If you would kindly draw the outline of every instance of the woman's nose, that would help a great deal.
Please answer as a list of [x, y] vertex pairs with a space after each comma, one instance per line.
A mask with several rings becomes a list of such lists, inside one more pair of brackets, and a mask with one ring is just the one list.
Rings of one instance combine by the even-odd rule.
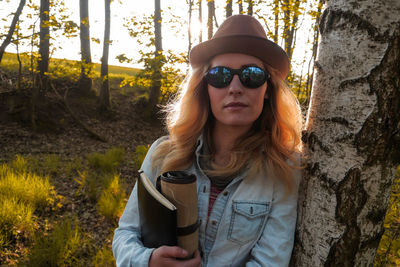
[[243, 92], [244, 88], [240, 80], [238, 75], [234, 75], [234, 76], [228, 88], [229, 88], [229, 93], [232, 94], [241, 94]]

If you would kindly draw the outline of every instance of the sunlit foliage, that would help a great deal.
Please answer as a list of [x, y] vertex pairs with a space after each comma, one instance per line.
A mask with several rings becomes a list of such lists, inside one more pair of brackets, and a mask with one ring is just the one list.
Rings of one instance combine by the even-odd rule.
[[140, 145], [136, 147], [135, 153], [133, 157], [134, 168], [139, 169], [148, 151], [149, 147], [149, 146]]
[[400, 164], [397, 168], [396, 178], [392, 187], [392, 193], [389, 202], [388, 208], [385, 219], [384, 224], [385, 232], [381, 239], [377, 252], [377, 257], [376, 255], [374, 266], [400, 266]]

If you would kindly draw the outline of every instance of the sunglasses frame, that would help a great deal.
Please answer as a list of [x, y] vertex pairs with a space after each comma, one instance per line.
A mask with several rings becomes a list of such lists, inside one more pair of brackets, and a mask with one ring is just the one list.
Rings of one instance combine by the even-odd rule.
[[[240, 81], [243, 86], [250, 89], [254, 89], [258, 88], [264, 84], [264, 83], [269, 81], [270, 77], [270, 73], [260, 67], [252, 65], [246, 65], [244, 66], [243, 66], [239, 69], [234, 69], [229, 67], [223, 66], [216, 66], [211, 68], [205, 73], [204, 77], [207, 83], [216, 88], [221, 89], [226, 87], [232, 82], [234, 75], [238, 75]], [[250, 87], [243, 82], [241, 75], [242, 75], [244, 70], [251, 67], [256, 68], [260, 70], [264, 73], [264, 77], [265, 79], [263, 83], [256, 87]], [[224, 68], [230, 71], [231, 77], [227, 83], [227, 84], [221, 87], [216, 86], [211, 83], [208, 75], [211, 70], [215, 69], [216, 68]]]

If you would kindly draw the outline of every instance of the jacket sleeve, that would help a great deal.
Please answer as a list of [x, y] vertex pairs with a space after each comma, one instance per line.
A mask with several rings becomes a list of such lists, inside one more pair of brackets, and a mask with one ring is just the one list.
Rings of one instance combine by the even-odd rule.
[[[154, 249], [144, 247], [141, 240], [140, 225], [140, 221], [138, 208], [137, 189], [137, 185], [135, 184], [124, 211], [120, 219], [118, 228], [115, 231], [112, 246], [113, 254], [116, 261], [116, 265], [122, 267], [139, 266], [137, 267], [147, 266], [151, 255]], [[155, 148], [164, 138], [160, 138], [152, 144], [142, 164], [141, 168], [150, 179], [155, 179], [156, 172], [152, 170], [151, 161], [151, 156]]]
[[294, 240], [294, 236], [296, 224], [297, 214], [298, 188], [301, 176], [301, 171], [295, 171], [295, 187], [293, 193], [285, 197], [285, 189], [283, 184], [275, 182], [274, 194], [271, 209], [267, 223], [261, 236], [251, 251], [249, 260], [246, 264], [246, 267], [264, 266], [273, 267], [277, 267], [288, 266], [290, 261]]

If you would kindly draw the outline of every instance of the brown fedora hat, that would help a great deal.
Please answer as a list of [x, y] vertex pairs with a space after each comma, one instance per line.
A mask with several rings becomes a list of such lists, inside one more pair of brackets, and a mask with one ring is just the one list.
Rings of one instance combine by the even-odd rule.
[[281, 75], [280, 78], [285, 79], [289, 72], [290, 64], [286, 53], [280, 46], [268, 39], [262, 26], [258, 20], [248, 15], [235, 15], [228, 18], [224, 21], [211, 39], [194, 46], [190, 52], [189, 57], [190, 65], [194, 68], [198, 67], [208, 62], [217, 55], [228, 53], [241, 53], [250, 55], [260, 59], [274, 68], [280, 71]]

